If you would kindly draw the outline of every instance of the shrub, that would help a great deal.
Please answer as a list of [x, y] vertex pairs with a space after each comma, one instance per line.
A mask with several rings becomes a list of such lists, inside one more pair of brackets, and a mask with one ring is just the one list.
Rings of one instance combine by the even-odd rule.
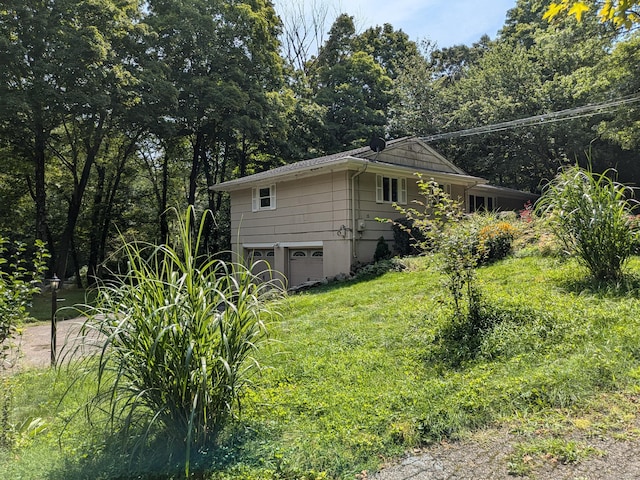
[[512, 243], [516, 234], [516, 228], [508, 222], [500, 221], [486, 225], [481, 228], [478, 232], [478, 244], [480, 260], [485, 263], [505, 258], [511, 251], [512, 247]]
[[374, 261], [377, 262], [381, 260], [385, 260], [391, 258], [392, 255], [390, 250], [388, 244], [382, 235], [378, 240], [374, 254]]
[[413, 220], [403, 217], [393, 220], [392, 230], [393, 228], [394, 242], [394, 246], [399, 256], [414, 256], [425, 252], [424, 247], [426, 243], [426, 239], [420, 229], [415, 226]]
[[99, 285], [95, 307], [88, 307], [84, 332], [92, 338], [100, 339], [96, 392], [89, 405], [89, 414], [108, 411], [107, 427], [120, 436], [124, 446], [137, 427], [147, 432], [157, 432], [185, 452], [185, 469], [188, 476], [191, 451], [214, 443], [225, 425], [239, 410], [242, 389], [249, 383], [251, 373], [259, 367], [252, 354], [266, 339], [265, 320], [273, 315], [266, 300], [278, 292], [272, 284], [260, 284], [249, 267], [209, 257], [198, 258], [206, 217], [202, 216], [199, 226], [193, 225], [195, 215], [191, 206], [183, 218], [178, 218], [178, 235], [173, 244], [156, 246], [125, 242], [123, 249], [130, 269], [112, 285]]
[[46, 267], [45, 262], [49, 256], [42, 241], [36, 241], [35, 250], [31, 258], [27, 258], [27, 246], [23, 243], [16, 243], [12, 244], [6, 239], [0, 236], [0, 369], [6, 368], [11, 349], [11, 343], [17, 333], [17, 324], [28, 317], [27, 306], [32, 296], [40, 291], [40, 279]]
[[406, 269], [404, 262], [396, 258], [389, 258], [365, 265], [364, 265], [356, 270], [354, 273], [356, 279], [370, 278], [380, 276], [388, 272], [400, 272]]
[[628, 198], [634, 193], [632, 189], [617, 182], [611, 178], [615, 173], [612, 169], [600, 174], [574, 166], [561, 171], [544, 189], [542, 196], [535, 207], [537, 211], [548, 216], [549, 224], [568, 252], [573, 253], [582, 264], [587, 267], [593, 277], [599, 280], [617, 280], [621, 278], [623, 267], [633, 252], [634, 244], [638, 232], [633, 230], [630, 220], [630, 213], [635, 203]]

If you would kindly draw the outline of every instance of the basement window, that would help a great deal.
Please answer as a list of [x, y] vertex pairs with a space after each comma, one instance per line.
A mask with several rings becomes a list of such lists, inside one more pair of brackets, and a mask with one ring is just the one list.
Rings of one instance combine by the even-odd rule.
[[270, 210], [274, 210], [276, 207], [275, 185], [268, 185], [270, 186], [254, 187], [252, 190], [252, 211]]
[[389, 177], [381, 175], [376, 175], [376, 203], [390, 203], [407, 204], [407, 186], [405, 178], [401, 178]]

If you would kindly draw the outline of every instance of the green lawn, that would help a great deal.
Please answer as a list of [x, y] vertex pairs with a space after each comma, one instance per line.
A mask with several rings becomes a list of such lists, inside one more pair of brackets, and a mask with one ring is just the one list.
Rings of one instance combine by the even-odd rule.
[[[61, 320], [71, 318], [78, 316], [78, 310], [72, 307], [79, 305], [83, 305], [94, 298], [94, 294], [89, 291], [75, 287], [68, 286], [62, 289], [57, 292], [57, 310], [58, 308], [57, 318]], [[36, 321], [47, 321], [51, 319], [52, 305], [52, 292], [48, 290], [33, 298], [29, 311], [30, 316]]]
[[[532, 256], [510, 259], [479, 269], [478, 285], [495, 320], [471, 352], [464, 346], [442, 340], [441, 333], [450, 320], [449, 299], [434, 268], [413, 268], [411, 272], [391, 273], [365, 281], [336, 284], [291, 297], [284, 303], [282, 319], [270, 329], [273, 342], [260, 353], [260, 362], [268, 366], [244, 398], [242, 419], [230, 433], [226, 443], [203, 458], [216, 479], [352, 478], [363, 470], [375, 471], [384, 459], [398, 457], [411, 448], [445, 437], [455, 439], [481, 426], [516, 422], [523, 430], [552, 417], [559, 426], [568, 412], [578, 412], [585, 418], [605, 405], [626, 408], [627, 396], [640, 391], [640, 259], [631, 261], [629, 280], [622, 286], [597, 286], [585, 280], [586, 273], [571, 261]], [[13, 377], [15, 395], [10, 421], [16, 428], [17, 447], [10, 452], [0, 450], [0, 478], [84, 478], [88, 470], [94, 478], [133, 478], [128, 467], [93, 440], [96, 429], [86, 425], [79, 415], [61, 435], [63, 420], [70, 417], [78, 401], [70, 397], [59, 406], [56, 400], [65, 386], [67, 374], [63, 372], [55, 383], [53, 373], [29, 372]], [[31, 430], [25, 425], [39, 417], [41, 425]]]

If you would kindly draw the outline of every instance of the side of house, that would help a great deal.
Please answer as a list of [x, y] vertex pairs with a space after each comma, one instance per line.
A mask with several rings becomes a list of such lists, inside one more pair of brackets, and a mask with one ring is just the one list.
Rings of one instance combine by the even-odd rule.
[[469, 212], [482, 208], [491, 209], [522, 208], [528, 194], [489, 186], [484, 179], [468, 175], [418, 139], [406, 138], [390, 142], [385, 150], [377, 153], [365, 148], [300, 162], [217, 185], [216, 189], [229, 192], [231, 197], [231, 221], [233, 250], [236, 256], [246, 262], [260, 261], [255, 271], [265, 279], [274, 271], [291, 286], [314, 280], [320, 280], [350, 273], [354, 265], [372, 262], [378, 240], [382, 235], [392, 247], [393, 233], [390, 224], [378, 221], [378, 218], [397, 219], [399, 215], [393, 203], [409, 206], [420, 197], [415, 173], [419, 173], [426, 179], [434, 179], [454, 198], [461, 200]]

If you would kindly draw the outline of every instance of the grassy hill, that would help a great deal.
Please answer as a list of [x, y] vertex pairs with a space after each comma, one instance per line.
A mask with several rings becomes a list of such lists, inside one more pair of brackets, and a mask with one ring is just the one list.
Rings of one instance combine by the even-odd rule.
[[[400, 456], [409, 449], [443, 438], [456, 439], [481, 426], [517, 422], [522, 428], [552, 419], [559, 422], [572, 411], [584, 418], [607, 407], [624, 411], [640, 386], [640, 258], [633, 258], [626, 281], [618, 285], [600, 285], [589, 282], [585, 272], [573, 262], [555, 258], [531, 256], [509, 259], [478, 269], [478, 284], [489, 323], [471, 336], [452, 335], [450, 302], [440, 275], [426, 258], [410, 262], [410, 269], [354, 282], [337, 283], [288, 298], [282, 305], [282, 319], [270, 326], [271, 344], [260, 353], [259, 362], [271, 366], [255, 379], [255, 387], [245, 394], [241, 420], [230, 432], [223, 447], [202, 457], [220, 479], [303, 478], [352, 478], [363, 470], [375, 471], [384, 460]], [[54, 399], [65, 387], [65, 372], [57, 380], [48, 372], [27, 372], [14, 378], [14, 398], [11, 421], [17, 428], [18, 448], [12, 452], [0, 451], [0, 478], [83, 478], [87, 471], [95, 472], [95, 478], [109, 478], [131, 472], [92, 441], [92, 430], [79, 415], [61, 435], [63, 423], [78, 404], [69, 398], [60, 406]], [[597, 428], [615, 428], [603, 413]], [[40, 419], [41, 428], [29, 431], [29, 419]], [[149, 455], [149, 466], [160, 460]]]

